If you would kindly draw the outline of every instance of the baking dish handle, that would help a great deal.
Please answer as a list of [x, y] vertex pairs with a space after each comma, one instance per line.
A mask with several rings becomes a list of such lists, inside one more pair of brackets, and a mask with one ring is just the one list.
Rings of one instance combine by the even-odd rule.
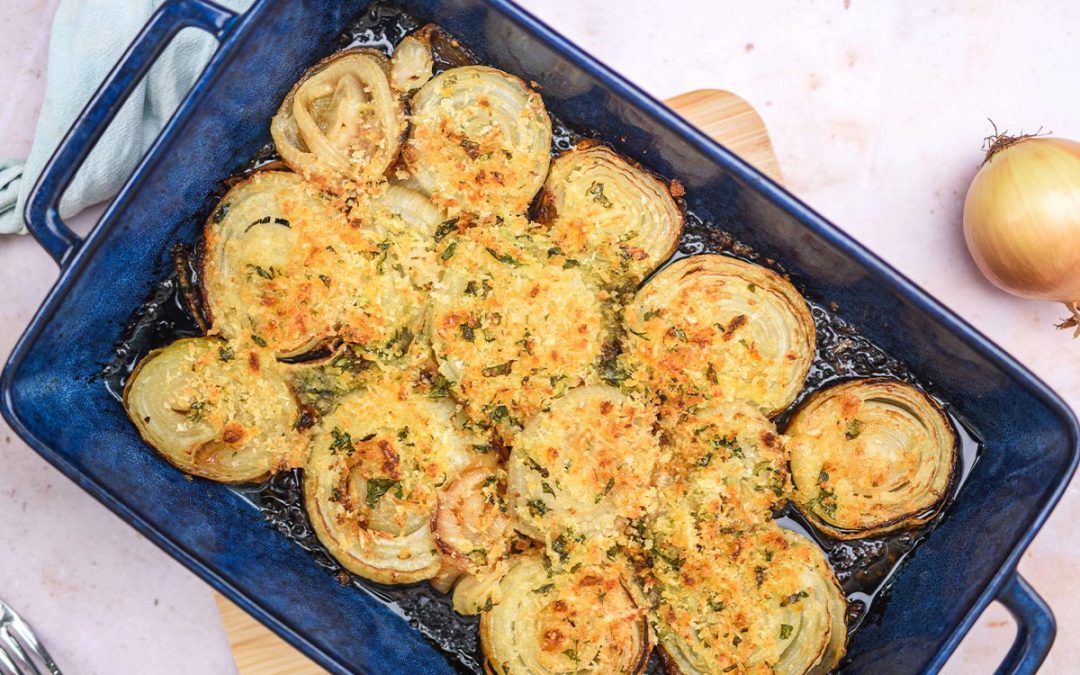
[[1052, 611], [1048, 605], [1018, 572], [1014, 573], [996, 597], [1013, 616], [1017, 624], [1017, 634], [1013, 644], [1001, 665], [996, 669], [996, 675], [1034, 675], [1045, 659], [1054, 641], [1056, 634], [1056, 622]]
[[45, 167], [28, 200], [25, 216], [27, 227], [37, 240], [62, 268], [68, 262], [81, 243], [81, 239], [62, 220], [59, 213], [60, 200], [76, 173], [123, 104], [174, 36], [183, 28], [194, 27], [207, 31], [220, 40], [237, 14], [206, 0], [168, 0], [153, 15], [79, 115]]

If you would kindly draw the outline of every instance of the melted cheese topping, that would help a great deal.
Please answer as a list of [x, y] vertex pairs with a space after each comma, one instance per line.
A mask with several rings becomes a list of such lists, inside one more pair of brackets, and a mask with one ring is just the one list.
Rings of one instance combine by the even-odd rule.
[[491, 588], [481, 613], [480, 630], [486, 671], [502, 675], [514, 673], [554, 674], [565, 673], [593, 673], [607, 675], [639, 673], [644, 669], [649, 651], [648, 630], [644, 613], [627, 588], [618, 567], [585, 563], [571, 569], [549, 570], [538, 555], [526, 555], [512, 560], [495, 587]]
[[628, 333], [621, 363], [631, 386], [656, 393], [664, 404], [664, 411], [674, 415], [682, 408], [704, 400], [744, 401], [757, 406], [770, 417], [788, 406], [801, 389], [814, 354], [814, 324], [806, 302], [789, 283], [765, 268], [720, 255], [699, 255], [683, 259], [664, 269], [640, 290], [626, 311], [625, 320]]
[[529, 235], [520, 221], [515, 225], [475, 227], [456, 237], [448, 237], [440, 255], [445, 264], [444, 276], [432, 293], [431, 340], [443, 374], [449, 379], [471, 419], [484, 428], [495, 427], [511, 435], [560, 394], [583, 383], [596, 382], [598, 362], [609, 334], [604, 295], [581, 269], [562, 265], [547, 257], [548, 244], [538, 235]]
[[460, 213], [512, 215], [524, 213], [544, 181], [550, 161], [551, 123], [540, 96], [519, 79], [497, 69], [481, 66], [468, 66], [445, 71], [423, 86], [412, 99], [412, 127], [403, 155], [409, 167], [426, 192], [453, 215]]
[[797, 534], [770, 524], [762, 529], [718, 538], [708, 549], [683, 551], [677, 565], [659, 565], [654, 568], [659, 587], [659, 601], [655, 611], [661, 652], [670, 671], [686, 675], [730, 672], [790, 675], [823, 674], [832, 670], [841, 658], [846, 637], [845, 600], [820, 549]]
[[128, 414], [144, 439], [170, 462], [185, 472], [223, 482], [249, 482], [261, 479], [273, 472], [299, 465], [303, 461], [304, 439], [293, 427], [299, 413], [297, 405], [271, 354], [252, 348], [238, 348], [212, 338], [190, 338], [176, 341], [167, 347], [148, 354], [134, 371], [125, 390], [124, 401]]
[[323, 419], [311, 443], [311, 454], [305, 469], [305, 503], [315, 531], [322, 543], [346, 568], [363, 577], [385, 583], [406, 583], [430, 578], [440, 570], [440, 558], [429, 524], [437, 504], [437, 489], [450, 483], [474, 458], [473, 445], [486, 446], [484, 440], [465, 433], [454, 422], [454, 404], [444, 399], [433, 398], [416, 390], [409, 371], [397, 372], [390, 368], [382, 379], [342, 399], [334, 411]]
[[575, 389], [552, 402], [550, 409], [537, 415], [517, 438], [509, 459], [509, 494], [519, 529], [527, 534], [550, 542], [560, 536], [614, 536], [620, 532], [628, 520], [642, 517], [655, 499], [655, 493], [650, 488], [654, 466], [660, 457], [659, 444], [651, 432], [656, 419], [654, 412], [610, 386], [590, 386]]
[[819, 392], [802, 406], [789, 423], [792, 471], [796, 487], [796, 504], [820, 526], [838, 537], [851, 538], [927, 522], [940, 510], [951, 486], [956, 464], [956, 440], [952, 427], [939, 406], [919, 390], [896, 380], [875, 378], [850, 381]]
[[551, 227], [549, 235], [568, 257], [586, 262], [610, 285], [639, 282], [667, 259], [675, 251], [682, 228], [683, 216], [666, 186], [646, 171], [634, 165], [607, 147], [595, 144], [582, 144], [558, 157], [553, 163], [537, 208], [537, 219]]

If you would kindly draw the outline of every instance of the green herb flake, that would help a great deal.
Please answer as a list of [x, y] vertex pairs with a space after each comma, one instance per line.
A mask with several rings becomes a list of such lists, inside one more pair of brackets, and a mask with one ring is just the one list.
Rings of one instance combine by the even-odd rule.
[[546, 504], [542, 500], [536, 499], [527, 501], [527, 506], [531, 514], [535, 517], [543, 517], [549, 510]]
[[252, 334], [250, 337], [254, 343], [260, 347], [266, 348], [267, 342], [258, 335]]
[[329, 447], [330, 452], [335, 455], [341, 452], [348, 454], [352, 454], [355, 450], [351, 437], [349, 432], [340, 430], [337, 426], [331, 430], [332, 441]]
[[466, 323], [462, 323], [459, 327], [463, 339], [469, 342], [473, 342], [475, 338], [475, 332], [472, 326]]
[[780, 640], [787, 640], [792, 634], [794, 629], [792, 625], [786, 624], [782, 624], [780, 628]]
[[228, 362], [234, 359], [236, 355], [234, 349], [230, 346], [225, 346], [219, 348], [218, 352], [219, 358], [222, 362]]
[[446, 261], [450, 259], [454, 254], [457, 245], [457, 241], [452, 241], [444, 250], [440, 256], [441, 260]]
[[706, 373], [706, 377], [709, 382], [715, 385], [718, 384], [718, 375], [716, 370], [712, 364], [710, 363], [707, 368]]
[[542, 489], [542, 492], [549, 494], [553, 496], [557, 496], [554, 490], [547, 481], [542, 481], [541, 485]]
[[600, 204], [605, 208], [610, 208], [614, 205], [605, 194], [605, 187], [603, 183], [595, 181], [594, 180], [586, 192], [592, 197], [593, 201]]
[[543, 478], [547, 478], [551, 475], [548, 470], [539, 464], [530, 456], [526, 455], [524, 461], [530, 469], [539, 473]]
[[533, 590], [533, 593], [538, 594], [545, 595], [554, 589], [555, 585], [554, 583], [549, 583], [541, 586]]
[[756, 584], [760, 587], [764, 583], [766, 568], [763, 566], [755, 566], [754, 571]]
[[327, 275], [323, 274], [319, 274], [319, 278], [325, 287], [329, 288], [331, 284], [331, 278]]
[[481, 370], [484, 377], [493, 377], [509, 375], [511, 373], [513, 361], [507, 361], [507, 362], [493, 366], [486, 367]]
[[788, 596], [780, 602], [780, 607], [785, 607], [797, 603], [802, 599], [808, 597], [808, 593], [803, 590], [798, 591], [798, 592]]
[[489, 255], [499, 262], [517, 267], [521, 267], [523, 263], [509, 254], [501, 254], [489, 247], [484, 248]]
[[205, 417], [207, 401], [200, 400], [191, 403], [187, 412], [186, 417], [189, 421], [197, 423]]
[[845, 431], [845, 435], [846, 439], [851, 440], [855, 439], [861, 434], [863, 427], [861, 420], [854, 418], [848, 422]]
[[367, 480], [366, 503], [370, 508], [374, 508], [385, 494], [390, 490], [396, 488], [396, 493], [399, 498], [401, 497], [401, 485], [399, 480], [390, 478], [373, 478]]
[[661, 309], [652, 309], [645, 312], [642, 316], [643, 320], [647, 321], [657, 317], [661, 314]]
[[434, 234], [434, 239], [437, 241], [441, 241], [444, 237], [457, 229], [458, 219], [451, 219], [443, 222], [438, 226]]

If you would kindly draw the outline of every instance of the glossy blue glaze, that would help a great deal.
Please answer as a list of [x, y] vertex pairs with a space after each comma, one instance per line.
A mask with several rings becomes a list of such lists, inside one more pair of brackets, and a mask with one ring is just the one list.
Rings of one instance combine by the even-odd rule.
[[[341, 587], [299, 548], [272, 530], [232, 490], [202, 481], [189, 481], [148, 451], [98, 377], [134, 311], [172, 264], [167, 250], [177, 241], [194, 242], [218, 185], [268, 141], [268, 121], [285, 92], [306, 67], [331, 51], [337, 38], [367, 3], [312, 0], [261, 0], [239, 19], [201, 0], [176, 0], [165, 5], [77, 123], [32, 195], [27, 224], [62, 267], [61, 278], [13, 353], [3, 374], [3, 414], [15, 430], [45, 458], [172, 555], [332, 672], [401, 673], [451, 672], [450, 664], [400, 618], [359, 590]], [[1033, 673], [1054, 640], [1054, 621], [1045, 603], [1014, 573], [1017, 560], [1064, 490], [1079, 457], [1077, 420], [1061, 400], [992, 343], [780, 187], [506, 0], [403, 0], [411, 14], [440, 23], [490, 63], [538, 82], [550, 108], [577, 128], [590, 128], [641, 163], [685, 182], [690, 208], [783, 264], [810, 298], [839, 304], [839, 315], [906, 364], [979, 431], [986, 449], [944, 522], [902, 567], [880, 621], [863, 626], [850, 644], [850, 673], [912, 673], [938, 670], [988, 602], [1000, 595], [1022, 628], [1001, 672]], [[190, 24], [221, 36], [223, 45], [186, 102], [87, 240], [81, 243], [56, 216], [55, 205], [76, 167], [168, 36]]]

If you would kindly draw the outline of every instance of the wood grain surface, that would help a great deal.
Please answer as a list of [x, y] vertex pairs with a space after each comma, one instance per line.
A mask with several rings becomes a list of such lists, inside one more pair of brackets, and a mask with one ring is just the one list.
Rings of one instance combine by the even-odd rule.
[[[767, 131], [759, 114], [739, 96], [723, 90], [702, 89], [685, 93], [664, 101], [673, 109], [690, 122], [775, 180], [781, 181], [780, 169]], [[222, 596], [217, 595], [216, 599], [240, 675], [314, 675], [326, 672]]]

